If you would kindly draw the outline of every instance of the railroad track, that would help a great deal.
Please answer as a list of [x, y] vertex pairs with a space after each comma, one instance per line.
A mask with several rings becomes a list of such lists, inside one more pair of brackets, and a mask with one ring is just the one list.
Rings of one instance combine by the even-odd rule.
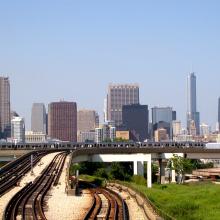
[[[18, 183], [23, 176], [31, 170], [31, 154], [27, 154], [29, 155], [24, 155], [22, 158], [15, 161], [11, 163], [7, 166], [3, 167], [0, 173], [0, 197], [4, 195], [6, 193]], [[33, 154], [32, 152], [33, 158], [33, 166], [34, 166], [39, 162], [41, 158], [47, 154], [46, 152], [34, 152]]]
[[8, 204], [5, 210], [4, 217], [5, 220], [16, 220], [17, 218], [21, 219], [30, 220], [34, 219], [35, 220], [46, 220], [43, 209], [44, 203], [44, 199], [47, 193], [50, 189], [53, 184], [56, 185], [58, 184], [59, 180], [68, 152], [62, 152], [57, 154], [48, 166], [44, 170], [40, 176], [33, 182], [29, 183], [12, 198]]
[[125, 202], [119, 194], [107, 188], [91, 188], [90, 191], [93, 198], [92, 205], [90, 209], [88, 211], [86, 215], [83, 220], [129, 220], [129, 214], [127, 206]]

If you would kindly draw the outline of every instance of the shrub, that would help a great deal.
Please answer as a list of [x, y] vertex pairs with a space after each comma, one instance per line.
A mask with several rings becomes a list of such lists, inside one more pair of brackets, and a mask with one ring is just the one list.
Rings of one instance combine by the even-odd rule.
[[100, 168], [95, 172], [95, 176], [108, 179], [109, 177], [107, 172], [105, 168]]
[[135, 175], [131, 178], [132, 182], [133, 182], [139, 185], [146, 185], [147, 183], [146, 179], [142, 176], [138, 175]]

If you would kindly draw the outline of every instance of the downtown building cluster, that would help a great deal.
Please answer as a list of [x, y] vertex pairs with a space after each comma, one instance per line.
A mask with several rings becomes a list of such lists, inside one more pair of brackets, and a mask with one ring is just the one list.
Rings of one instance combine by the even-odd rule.
[[99, 143], [113, 141], [133, 141], [137, 142], [150, 141], [204, 141], [215, 142], [219, 140], [220, 114], [220, 97], [218, 100], [218, 125], [216, 131], [213, 133], [208, 125], [200, 122], [200, 115], [197, 109], [196, 76], [194, 73], [190, 73], [187, 78], [187, 102], [186, 125], [186, 129], [183, 128], [180, 120], [177, 120], [177, 112], [170, 106], [158, 106], [152, 107], [150, 112], [148, 105], [140, 102], [140, 89], [138, 84], [109, 84], [105, 101], [104, 102], [104, 118], [103, 123], [100, 123], [99, 116], [95, 110], [87, 109], [77, 109], [77, 102], [65, 101], [52, 102], [48, 104], [47, 109], [44, 103], [33, 103], [31, 114], [31, 127], [30, 131], [25, 131], [25, 120], [15, 112], [11, 111], [10, 96], [10, 82], [8, 77], [0, 77], [0, 137], [2, 141], [5, 140], [16, 143], [23, 143], [21, 142], [34, 143], [55, 141], [86, 142], [95, 142]]

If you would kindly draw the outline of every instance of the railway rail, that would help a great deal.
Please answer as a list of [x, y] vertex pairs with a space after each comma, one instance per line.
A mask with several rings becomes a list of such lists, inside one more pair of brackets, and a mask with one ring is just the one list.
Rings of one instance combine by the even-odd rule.
[[[129, 220], [129, 214], [127, 206], [125, 202], [120, 195], [113, 191], [107, 188], [103, 188], [99, 187], [101, 188], [94, 188], [90, 189], [91, 194], [93, 198], [92, 204], [86, 215], [83, 220], [93, 220], [97, 219], [108, 220]], [[107, 204], [103, 205], [103, 204], [105, 200], [107, 200]]]
[[[30, 171], [32, 165], [34, 166], [39, 162], [41, 158], [47, 154], [49, 152], [34, 152], [31, 154], [29, 154], [22, 156], [24, 157], [17, 159], [19, 160], [14, 161], [8, 165], [7, 165], [0, 170], [0, 197], [2, 196], [8, 191], [16, 185], [24, 175]], [[33, 155], [33, 162], [31, 166], [31, 158], [30, 160], [31, 155]]]
[[25, 187], [16, 194], [14, 196], [9, 202], [5, 210], [4, 217], [5, 220], [14, 220], [18, 218], [30, 220], [34, 219], [35, 220], [46, 220], [44, 213], [44, 199], [53, 184], [55, 185], [58, 184], [59, 178], [63, 168], [64, 163], [69, 152], [62, 152], [57, 154], [51, 162], [44, 170], [40, 176], [33, 182], [28, 183]]

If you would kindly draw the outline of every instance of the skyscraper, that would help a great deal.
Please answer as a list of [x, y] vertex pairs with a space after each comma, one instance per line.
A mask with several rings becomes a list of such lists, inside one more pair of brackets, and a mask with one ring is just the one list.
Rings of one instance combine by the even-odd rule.
[[11, 136], [11, 120], [10, 113], [11, 115], [10, 108], [10, 85], [9, 78], [7, 77], [0, 77], [0, 138], [6, 138]]
[[220, 96], [218, 99], [218, 131], [220, 131]]
[[190, 129], [191, 121], [194, 121], [196, 129], [196, 134], [199, 135], [200, 131], [200, 115], [198, 111], [197, 113], [197, 103], [196, 86], [196, 78], [195, 73], [190, 73], [187, 78], [187, 129], [189, 133]]
[[46, 109], [44, 104], [42, 103], [34, 103], [32, 106], [31, 123], [31, 130], [34, 132], [40, 132], [44, 134], [46, 134]]
[[139, 104], [139, 85], [137, 84], [111, 84], [108, 86], [107, 103], [107, 120], [110, 121], [114, 121], [116, 126], [117, 127], [121, 125], [122, 125], [122, 109], [123, 105], [138, 104]]
[[149, 122], [148, 113], [148, 106], [146, 105], [132, 104], [134, 105], [124, 105], [122, 109], [122, 113], [123, 125], [126, 129], [127, 130], [129, 130], [132, 135], [133, 140], [136, 141], [143, 141], [147, 139], [148, 137], [148, 126]]
[[98, 121], [99, 121], [97, 117], [98, 117], [96, 111], [92, 110], [88, 110], [84, 109], [83, 110], [79, 110], [77, 113], [77, 128], [78, 132], [84, 131], [88, 131], [95, 130], [96, 127], [98, 127]]
[[77, 106], [75, 102], [67, 102], [61, 101], [63, 102], [54, 102], [49, 104], [48, 109], [48, 132], [50, 137], [64, 141], [71, 141], [76, 142], [77, 140]]

